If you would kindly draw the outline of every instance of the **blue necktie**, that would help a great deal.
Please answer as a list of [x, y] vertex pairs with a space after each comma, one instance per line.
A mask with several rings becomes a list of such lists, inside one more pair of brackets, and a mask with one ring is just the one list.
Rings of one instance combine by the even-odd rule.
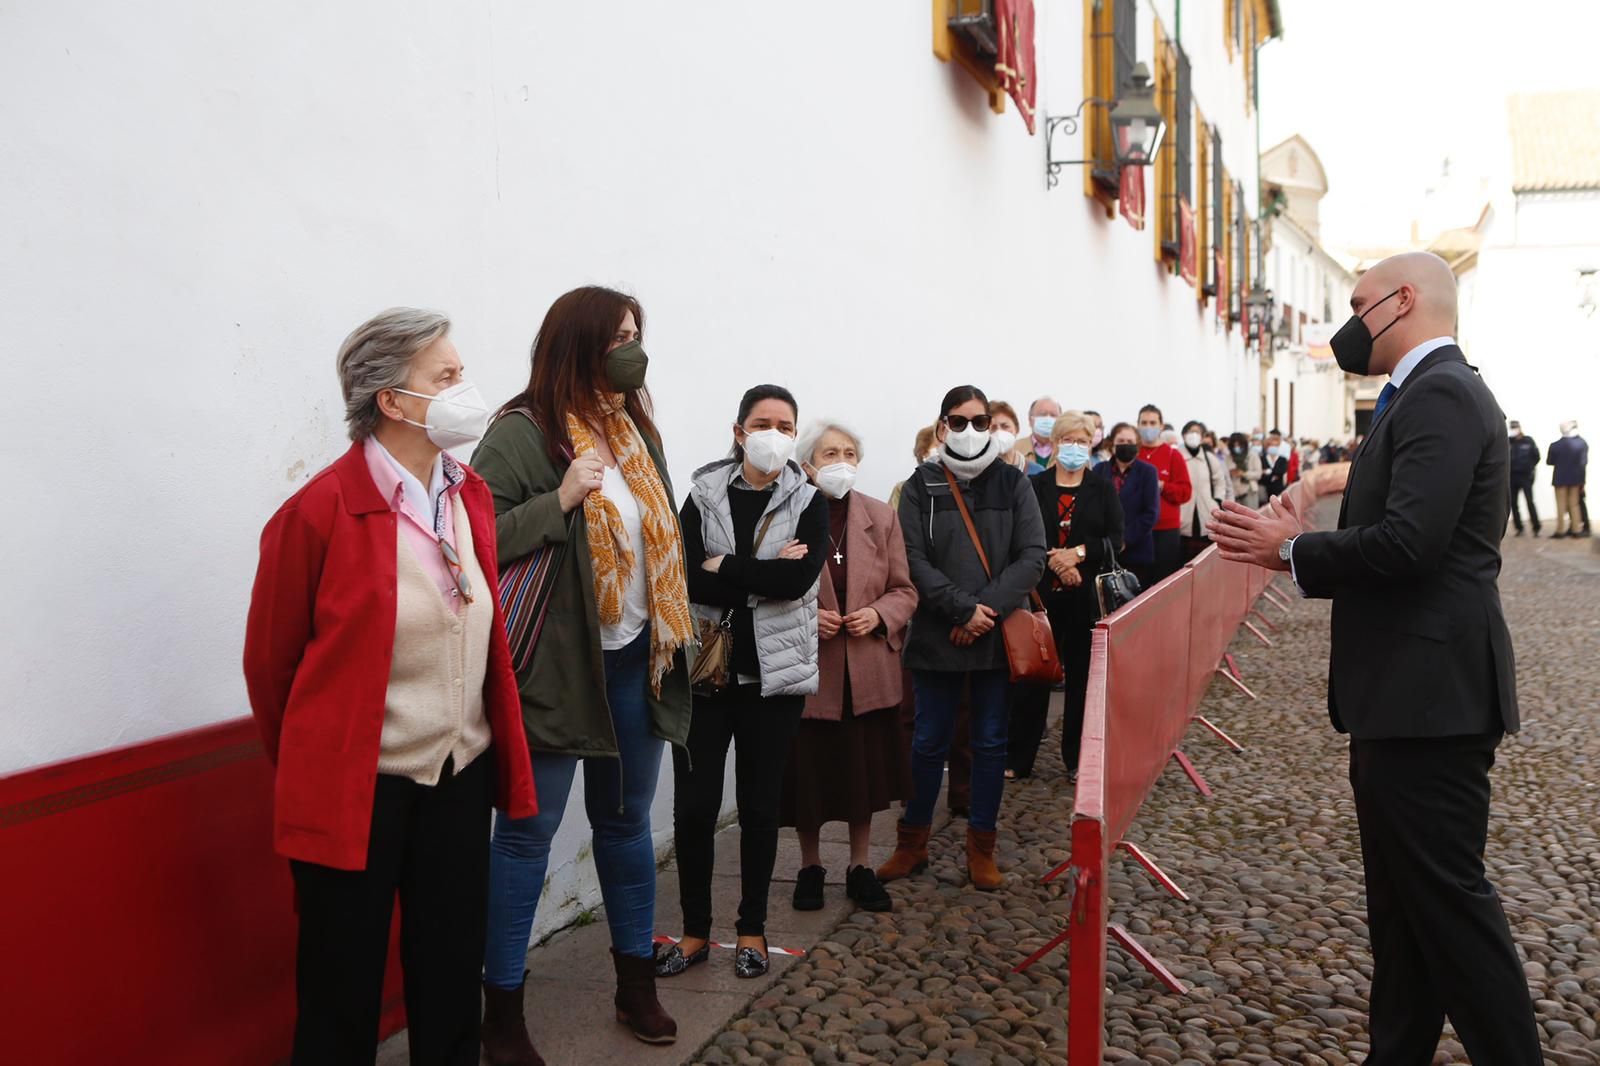
[[1393, 383], [1388, 383], [1382, 388], [1374, 409], [1374, 422], [1378, 419], [1392, 400], [1398, 390]]

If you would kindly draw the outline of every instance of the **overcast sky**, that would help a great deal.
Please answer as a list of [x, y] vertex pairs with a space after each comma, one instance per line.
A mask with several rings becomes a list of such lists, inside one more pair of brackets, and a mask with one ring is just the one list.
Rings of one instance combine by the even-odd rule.
[[1515, 4], [1471, 0], [1280, 0], [1285, 35], [1261, 49], [1261, 148], [1300, 132], [1318, 153], [1328, 172], [1330, 191], [1322, 206], [1323, 243], [1331, 247], [1402, 243], [1426, 189], [1437, 180], [1443, 158], [1450, 156], [1456, 173], [1479, 172], [1504, 155], [1506, 97], [1521, 92], [1600, 86], [1600, 64], [1594, 57], [1600, 37], [1600, 0], [1523, 0]]

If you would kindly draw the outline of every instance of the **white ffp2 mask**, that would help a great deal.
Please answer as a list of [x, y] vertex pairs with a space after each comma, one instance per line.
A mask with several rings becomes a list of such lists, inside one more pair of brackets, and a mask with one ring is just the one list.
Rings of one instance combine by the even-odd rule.
[[782, 469], [795, 454], [796, 438], [776, 429], [764, 429], [758, 431], [748, 432], [743, 446], [746, 458], [758, 469], [767, 474], [772, 474]]
[[857, 475], [857, 468], [853, 465], [841, 462], [827, 465], [817, 470], [815, 480], [818, 489], [831, 498], [840, 500], [851, 491]]
[[405, 421], [426, 431], [430, 440], [442, 450], [474, 443], [481, 439], [487, 428], [489, 416], [487, 407], [476, 385], [469, 382], [461, 382], [434, 395], [423, 394], [399, 388], [393, 391], [429, 401], [425, 422]]

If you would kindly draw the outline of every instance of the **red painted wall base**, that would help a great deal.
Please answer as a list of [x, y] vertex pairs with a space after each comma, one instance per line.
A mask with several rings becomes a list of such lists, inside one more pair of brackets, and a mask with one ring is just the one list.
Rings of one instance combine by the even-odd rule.
[[[287, 1058], [293, 1032], [296, 923], [288, 864], [271, 846], [272, 769], [263, 756], [254, 722], [246, 718], [0, 778], [0, 1012], [6, 1019], [6, 1060], [36, 1066], [79, 1066], [86, 1063], [163, 1066], [269, 1065]], [[392, 941], [385, 996], [384, 1035], [403, 1026], [397, 952]]]

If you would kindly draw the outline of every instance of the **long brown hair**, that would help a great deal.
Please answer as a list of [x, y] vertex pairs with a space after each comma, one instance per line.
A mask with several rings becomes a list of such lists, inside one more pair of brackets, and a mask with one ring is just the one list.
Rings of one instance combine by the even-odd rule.
[[[630, 295], [599, 286], [584, 286], [563, 294], [550, 306], [532, 344], [530, 382], [524, 391], [506, 403], [501, 410], [526, 406], [544, 432], [549, 456], [556, 463], [564, 463], [572, 450], [565, 417], [570, 413], [586, 423], [599, 424], [605, 413], [600, 396], [612, 391], [604, 370], [606, 354], [625, 315], [631, 311], [642, 339], [645, 319], [640, 303]], [[653, 406], [647, 387], [625, 392], [624, 408], [642, 434], [659, 447], [662, 441], [653, 420]]]

